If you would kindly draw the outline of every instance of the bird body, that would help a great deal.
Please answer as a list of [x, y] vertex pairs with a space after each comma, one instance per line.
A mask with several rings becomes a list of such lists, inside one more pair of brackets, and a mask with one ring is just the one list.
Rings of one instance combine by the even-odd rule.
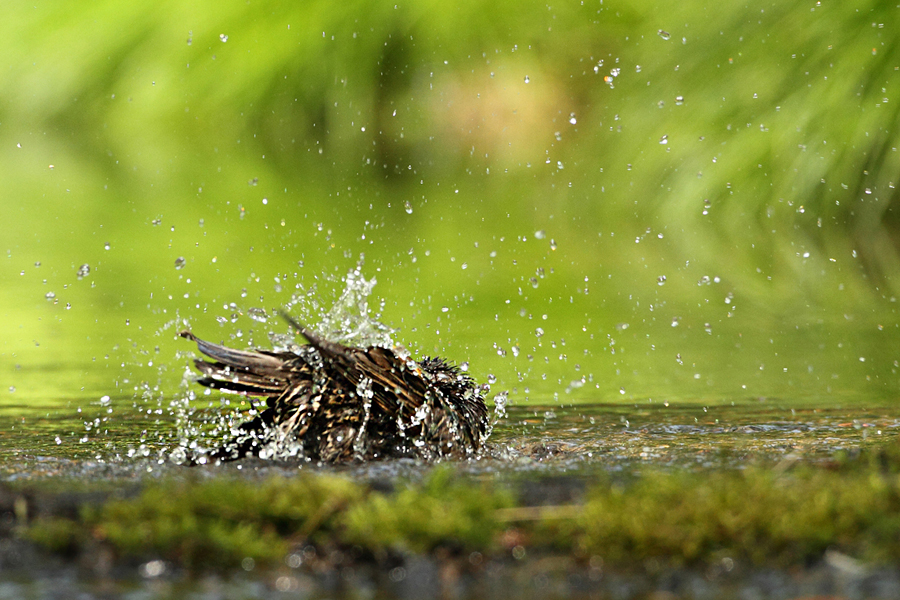
[[284, 315], [287, 320], [309, 343], [294, 351], [238, 350], [201, 340], [185, 330], [180, 335], [197, 343], [199, 351], [213, 360], [195, 359], [194, 364], [202, 376], [197, 382], [206, 387], [265, 399], [267, 408], [232, 431], [232, 438], [208, 455], [215, 460], [235, 460], [249, 455], [270, 456], [273, 447], [291, 447], [291, 452], [304, 459], [334, 462], [400, 457], [434, 458], [472, 456], [482, 447], [488, 435], [488, 414], [480, 388], [469, 376], [440, 358], [429, 358], [417, 363], [403, 350], [376, 346], [356, 348], [329, 341]]

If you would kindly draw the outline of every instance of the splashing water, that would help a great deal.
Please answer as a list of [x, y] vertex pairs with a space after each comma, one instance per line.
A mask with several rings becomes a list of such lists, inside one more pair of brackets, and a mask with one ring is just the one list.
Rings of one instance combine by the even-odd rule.
[[366, 280], [361, 271], [361, 265], [357, 265], [344, 279], [345, 286], [343, 292], [329, 312], [325, 314], [317, 328], [328, 339], [345, 345], [358, 347], [377, 346], [389, 348], [397, 345], [391, 336], [396, 331], [379, 322], [380, 312], [373, 314], [368, 304], [368, 298], [377, 282], [375, 278]]
[[[325, 311], [314, 287], [293, 296], [286, 312], [300, 316], [296, 328], [307, 328], [308, 345], [294, 334], [268, 333], [277, 352], [247, 353], [196, 340], [189, 332], [181, 335], [199, 343], [201, 352], [216, 362], [196, 362], [204, 376], [199, 383], [217, 390], [214, 397], [208, 388], [202, 394], [211, 397], [207, 407], [199, 409], [194, 376], [188, 369], [184, 376], [185, 394], [170, 407], [177, 424], [178, 447], [169, 454], [175, 463], [229, 460], [252, 454], [264, 459], [339, 461], [411, 454], [425, 459], [444, 455], [467, 456], [481, 447], [492, 429], [483, 400], [490, 386], [477, 386], [464, 372], [433, 358], [417, 364], [390, 336], [395, 331], [379, 322], [380, 310], [374, 313], [367, 302], [377, 280], [364, 278], [360, 264], [343, 278], [343, 290], [331, 308]], [[334, 369], [328, 344], [371, 350], [339, 352], [339, 362], [361, 360], [367, 371], [345, 366]], [[342, 389], [346, 368], [366, 373], [354, 389]], [[262, 309], [250, 309], [245, 314], [257, 322], [268, 322], [268, 314]], [[385, 348], [385, 352], [372, 351], [370, 347]], [[229, 391], [243, 395], [220, 395]], [[377, 384], [380, 396], [374, 401]], [[258, 396], [269, 400], [252, 400]]]

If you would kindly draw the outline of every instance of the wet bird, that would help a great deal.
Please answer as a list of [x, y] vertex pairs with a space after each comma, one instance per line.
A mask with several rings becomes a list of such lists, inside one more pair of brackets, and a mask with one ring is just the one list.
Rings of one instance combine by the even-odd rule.
[[238, 350], [201, 340], [186, 330], [179, 335], [195, 342], [200, 352], [213, 360], [194, 359], [195, 368], [203, 375], [198, 381], [203, 386], [267, 400], [265, 410], [230, 431], [233, 437], [208, 454], [209, 459], [224, 461], [251, 456], [297, 456], [304, 459], [334, 462], [400, 457], [434, 458], [472, 456], [482, 447], [489, 433], [488, 415], [481, 388], [459, 368], [437, 357], [415, 362], [402, 350], [376, 346], [357, 348], [331, 342], [282, 313], [289, 324], [309, 342], [292, 351]]

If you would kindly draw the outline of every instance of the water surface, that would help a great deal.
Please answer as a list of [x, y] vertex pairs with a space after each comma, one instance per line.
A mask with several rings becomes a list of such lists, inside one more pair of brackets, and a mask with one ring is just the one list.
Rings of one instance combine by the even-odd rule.
[[[731, 468], [753, 463], [802, 460], [824, 461], [843, 451], [853, 451], [896, 439], [900, 425], [900, 406], [884, 405], [797, 409], [780, 400], [758, 399], [722, 406], [643, 404], [521, 405], [508, 407], [505, 416], [496, 421], [488, 451], [480, 459], [468, 462], [465, 468], [478, 472], [519, 472], [533, 469], [536, 475], [575, 468], [619, 469], [638, 464], [689, 466], [700, 468]], [[180, 440], [175, 417], [154, 408], [113, 409], [94, 405], [86, 398], [80, 408], [57, 409], [9, 404], [0, 411], [0, 429], [4, 438], [0, 451], [0, 468], [7, 478], [67, 475], [106, 479], [119, 473], [128, 478], [142, 472], [182, 471], [187, 468], [171, 464], [167, 456]], [[250, 469], [323, 469], [365, 471], [374, 476], [413, 475], [428, 468], [413, 461], [390, 461], [365, 465], [331, 467], [301, 463], [270, 463], [254, 460], [218, 467], [230, 473], [243, 463]], [[109, 401], [125, 404], [125, 398]], [[205, 467], [213, 474], [217, 466]]]

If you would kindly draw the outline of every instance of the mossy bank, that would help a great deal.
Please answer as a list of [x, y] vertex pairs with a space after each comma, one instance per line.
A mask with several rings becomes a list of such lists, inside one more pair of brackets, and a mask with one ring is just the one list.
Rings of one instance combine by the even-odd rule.
[[801, 460], [716, 470], [667, 469], [655, 466], [561, 474], [549, 472], [536, 481], [507, 474], [501, 479], [464, 473], [452, 464], [438, 466], [419, 482], [359, 483], [340, 473], [320, 472], [264, 478], [188, 470], [125, 486], [102, 483], [75, 488], [46, 479], [25, 484], [7, 483], [2, 488], [3, 537], [12, 542], [34, 545], [43, 552], [73, 559], [100, 552], [115, 564], [138, 564], [156, 559], [184, 572], [225, 571], [249, 564], [258, 569], [310, 566], [396, 565], [419, 555], [453, 563], [466, 572], [476, 573], [492, 560], [517, 562], [537, 557], [564, 557], [567, 570], [630, 570], [652, 564], [664, 568], [707, 569], [715, 564], [730, 569], [805, 568], [837, 553], [860, 567], [897, 564], [900, 552], [900, 451], [891, 446], [813, 463]]

